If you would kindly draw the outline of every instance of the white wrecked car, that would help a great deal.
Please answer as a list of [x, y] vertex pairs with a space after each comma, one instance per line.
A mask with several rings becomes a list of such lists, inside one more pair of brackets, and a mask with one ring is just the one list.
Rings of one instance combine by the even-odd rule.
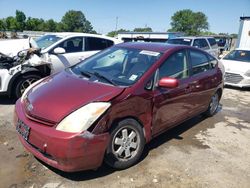
[[[14, 45], [12, 40], [10, 45], [10, 41], [0, 41], [1, 48], [3, 49], [3, 44], [4, 42], [6, 47], [5, 51], [0, 54], [0, 94], [5, 94], [19, 98], [27, 87], [38, 79], [60, 71], [85, 59], [101, 50], [121, 42], [121, 41], [113, 38], [100, 35], [81, 33], [55, 33], [51, 34], [47, 34], [39, 38], [35, 41], [30, 39], [17, 39]], [[18, 48], [22, 51], [17, 54], [17, 56], [12, 57], [16, 52]], [[23, 46], [32, 47], [31, 49], [23, 50]], [[20, 40], [26, 40], [26, 42], [21, 43]], [[15, 46], [12, 50], [9, 46]], [[39, 50], [36, 49], [38, 46]]]

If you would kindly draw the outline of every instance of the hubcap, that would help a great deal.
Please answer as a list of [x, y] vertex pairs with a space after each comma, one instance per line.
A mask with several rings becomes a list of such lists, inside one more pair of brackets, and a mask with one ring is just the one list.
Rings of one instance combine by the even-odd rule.
[[128, 160], [134, 157], [138, 151], [140, 139], [137, 132], [133, 129], [129, 128], [125, 127], [127, 128], [122, 128], [118, 131], [114, 137], [112, 145], [113, 149], [113, 153], [119, 158], [122, 160]]
[[33, 83], [39, 79], [33, 78], [31, 78], [26, 80], [21, 84], [20, 91], [22, 95], [24, 91]]
[[216, 111], [219, 104], [219, 98], [217, 93], [214, 95], [213, 96], [211, 100], [210, 107], [210, 113], [212, 114]]

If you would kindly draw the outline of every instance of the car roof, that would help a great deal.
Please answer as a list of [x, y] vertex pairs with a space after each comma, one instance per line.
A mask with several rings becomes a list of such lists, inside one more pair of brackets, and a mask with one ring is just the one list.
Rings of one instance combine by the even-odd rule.
[[183, 45], [178, 45], [165, 43], [161, 43], [141, 42], [127, 42], [125, 43], [121, 43], [116, 45], [116, 46], [121, 47], [132, 48], [136, 49], [152, 51], [159, 52], [163, 53], [171, 49], [177, 49], [190, 48], [194, 48], [189, 46]]
[[117, 39], [103, 35], [97, 34], [84, 33], [72, 32], [59, 32], [57, 33], [47, 33], [44, 35], [55, 35], [62, 38], [70, 37], [75, 36], [80, 36], [85, 37], [83, 36], [94, 37], [103, 38], [111, 40], [117, 40]]
[[177, 37], [172, 39], [191, 39], [189, 40], [194, 39], [198, 39], [209, 38], [213, 38], [215, 37], [203, 36], [188, 36], [184, 37]]

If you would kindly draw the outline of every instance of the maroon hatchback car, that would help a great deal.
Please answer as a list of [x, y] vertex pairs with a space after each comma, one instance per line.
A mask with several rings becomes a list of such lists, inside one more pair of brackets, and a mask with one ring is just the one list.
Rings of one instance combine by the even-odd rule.
[[153, 138], [166, 130], [183, 122], [199, 114], [204, 113], [209, 116], [215, 115], [223, 89], [223, 76], [216, 59], [207, 53], [198, 49], [187, 46], [180, 46], [152, 43], [123, 43], [105, 50], [64, 71], [38, 81], [28, 88], [16, 104], [14, 120], [19, 137], [25, 148], [38, 158], [48, 164], [63, 171], [77, 171], [98, 168], [104, 161], [113, 168], [121, 169], [126, 168], [136, 163], [142, 154], [145, 144]]

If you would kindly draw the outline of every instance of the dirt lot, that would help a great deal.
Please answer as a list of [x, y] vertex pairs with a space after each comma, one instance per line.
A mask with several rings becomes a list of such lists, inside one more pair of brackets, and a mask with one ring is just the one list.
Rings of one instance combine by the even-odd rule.
[[220, 108], [217, 114], [213, 117], [205, 119], [201, 116], [196, 117], [171, 130], [155, 139], [147, 145], [143, 158], [137, 165], [122, 171], [114, 171], [104, 165], [96, 171], [89, 171], [74, 173], [64, 173], [44, 165], [30, 154], [26, 152], [19, 142], [15, 129], [12, 123], [13, 102], [1, 96], [0, 101], [0, 187], [30, 187], [34, 188], [39, 187], [49, 188], [54, 187], [142, 187], [209, 187], [213, 188], [217, 187], [224, 188], [236, 187], [246, 188], [250, 188], [250, 90], [239, 90], [231, 88], [225, 88]]

